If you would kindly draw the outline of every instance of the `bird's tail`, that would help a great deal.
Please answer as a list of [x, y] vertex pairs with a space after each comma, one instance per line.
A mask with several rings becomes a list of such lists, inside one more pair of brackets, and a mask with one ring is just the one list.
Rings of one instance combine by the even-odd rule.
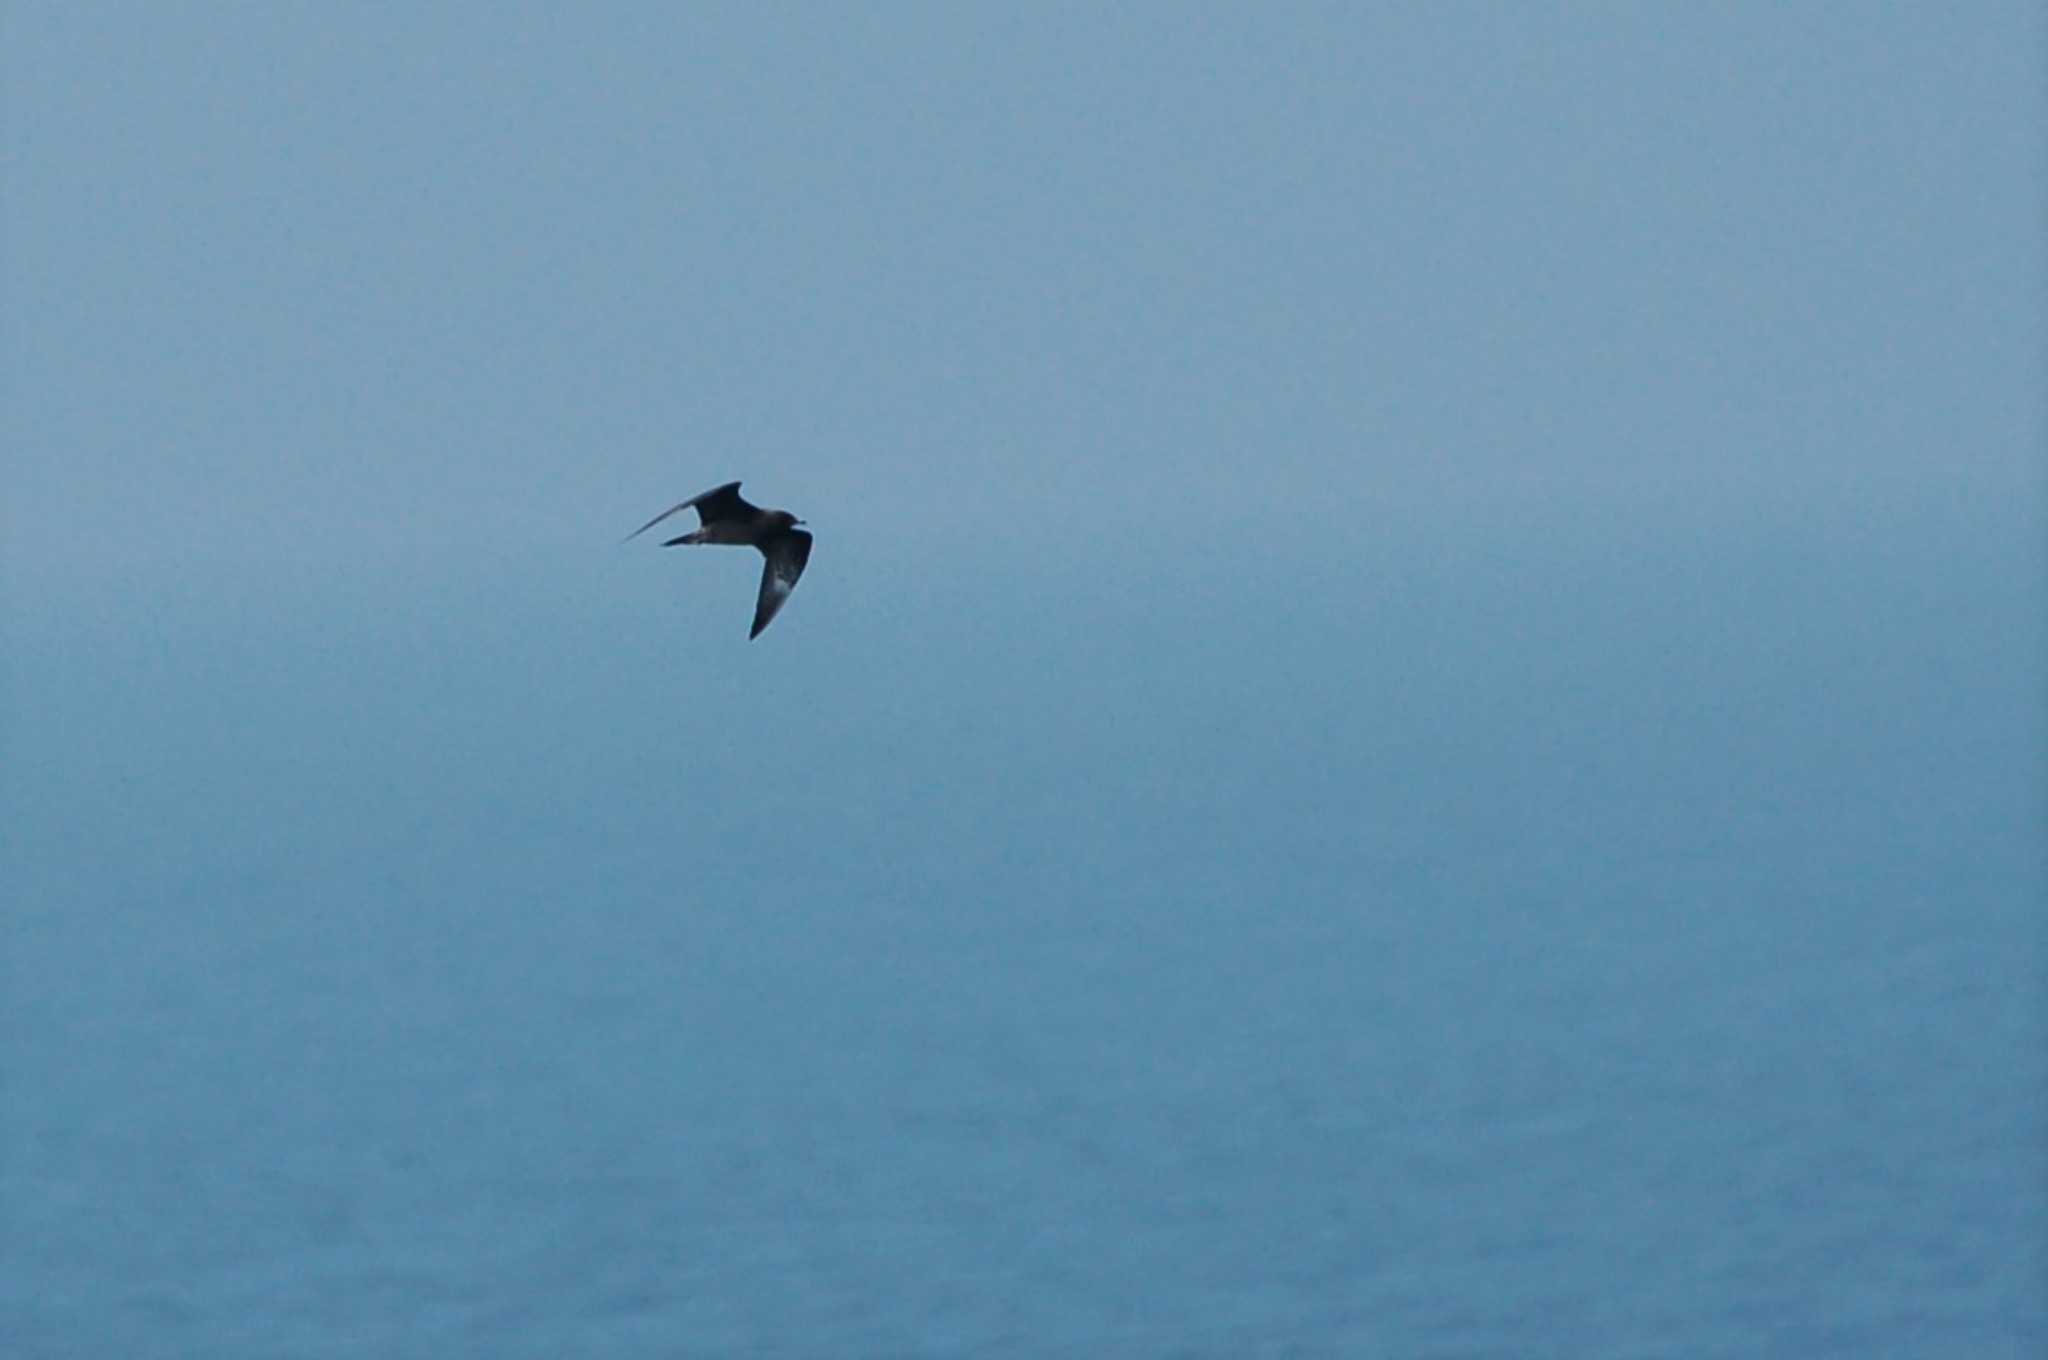
[[707, 533], [702, 529], [666, 541], [663, 546], [697, 545], [707, 541]]

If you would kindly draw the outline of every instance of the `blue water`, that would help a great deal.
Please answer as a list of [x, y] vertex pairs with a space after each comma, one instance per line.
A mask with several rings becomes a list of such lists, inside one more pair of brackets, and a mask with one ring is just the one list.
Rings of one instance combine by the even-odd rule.
[[151, 625], [120, 607], [17, 615], [6, 989], [3, 1325], [8, 1356], [886, 1355], [2037, 1356], [2048, 1343], [2048, 1175], [2036, 595], [2012, 539], [1963, 560], [1809, 562], [1770, 591], [1660, 558], [1638, 586], [1595, 589], [1614, 556], [1409, 574], [1413, 610], [1367, 608], [1333, 637], [1192, 591], [1121, 634], [1032, 620], [935, 670], [873, 655], [801, 595], [765, 642], [825, 647], [839, 699], [790, 702], [800, 676], [720, 677], [757, 653], [613, 631], [644, 599], [584, 611], [505, 587], [496, 624], [376, 588], [271, 606], [261, 590]]

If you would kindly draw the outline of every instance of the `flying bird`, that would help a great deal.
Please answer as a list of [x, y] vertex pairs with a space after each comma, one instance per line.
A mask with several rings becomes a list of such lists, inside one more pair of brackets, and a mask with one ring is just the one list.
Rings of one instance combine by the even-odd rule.
[[795, 526], [806, 523], [784, 510], [755, 507], [739, 495], [739, 480], [700, 493], [661, 513], [626, 537], [628, 541], [683, 510], [695, 507], [700, 519], [700, 530], [668, 540], [663, 546], [713, 544], [753, 546], [762, 552], [765, 560], [750, 639], [758, 636], [781, 609], [806, 567], [813, 543], [812, 534]]

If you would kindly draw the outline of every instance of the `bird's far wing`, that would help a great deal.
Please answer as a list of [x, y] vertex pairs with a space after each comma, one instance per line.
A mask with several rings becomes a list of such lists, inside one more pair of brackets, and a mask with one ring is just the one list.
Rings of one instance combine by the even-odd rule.
[[752, 514], [756, 509], [738, 495], [739, 481], [733, 481], [694, 496], [667, 509], [628, 535], [622, 542], [628, 541], [684, 509], [697, 508], [701, 524], [707, 524], [716, 519]]
[[801, 529], [780, 534], [762, 547], [765, 559], [754, 621], [749, 636], [751, 640], [760, 634], [781, 608], [805, 569], [811, 552], [813, 535]]

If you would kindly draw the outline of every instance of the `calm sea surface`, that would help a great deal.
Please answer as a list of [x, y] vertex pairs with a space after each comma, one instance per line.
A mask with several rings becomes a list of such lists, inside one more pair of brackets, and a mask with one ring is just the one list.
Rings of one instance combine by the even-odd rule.
[[[770, 694], [730, 720], [788, 743], [750, 757], [716, 710], [655, 725], [622, 715], [656, 690], [596, 652], [602, 619], [560, 656], [508, 669], [515, 633], [471, 635], [468, 659], [435, 660], [426, 620], [358, 631], [346, 655], [294, 632], [267, 672], [232, 640], [250, 620], [199, 618], [196, 639], [24, 620], [6, 941], [0, 1322], [7, 1356], [893, 1355], [2036, 1356], [2048, 1348], [2048, 1116], [2035, 642], [1991, 554], [1960, 587], [1859, 617], [1850, 571], [1784, 606], [1717, 583], [1680, 596], [1676, 614], [1558, 588], [1518, 616], [1515, 584], [1441, 589], [1431, 606], [1480, 618], [1447, 634], [1417, 613], [1359, 624], [1400, 644], [1319, 673], [1299, 642], [1259, 635], [1270, 668], [1218, 635], [1170, 664], [1176, 621], [1110, 658], [1072, 641], [1043, 675], [1000, 648], [951, 688], [838, 659], [859, 722]], [[792, 608], [775, 643], [828, 623]]]

